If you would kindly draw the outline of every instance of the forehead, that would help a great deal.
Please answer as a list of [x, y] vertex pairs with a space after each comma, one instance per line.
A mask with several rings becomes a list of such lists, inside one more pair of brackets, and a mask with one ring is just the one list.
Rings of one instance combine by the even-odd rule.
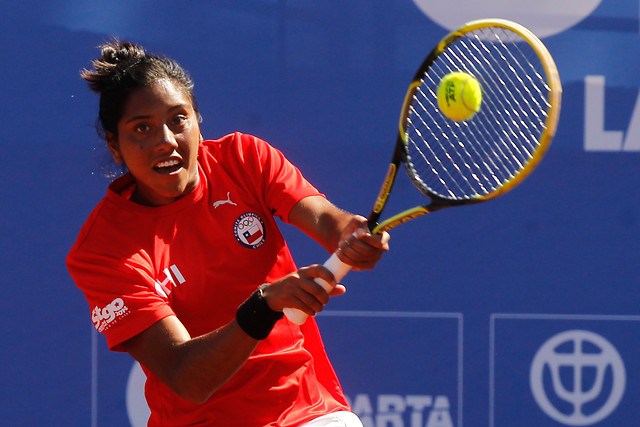
[[158, 113], [162, 113], [177, 107], [189, 108], [193, 108], [191, 100], [185, 88], [169, 79], [162, 79], [156, 81], [149, 86], [139, 88], [132, 92], [125, 103], [123, 110], [123, 120], [130, 117], [143, 116]]

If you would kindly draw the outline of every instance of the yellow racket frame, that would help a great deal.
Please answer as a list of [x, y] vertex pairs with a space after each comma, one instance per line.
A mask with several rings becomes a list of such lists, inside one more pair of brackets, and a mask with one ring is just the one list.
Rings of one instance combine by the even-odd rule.
[[[544, 70], [546, 82], [550, 89], [548, 95], [549, 106], [543, 132], [539, 139], [539, 144], [532, 157], [520, 171], [502, 185], [486, 195], [480, 195], [459, 204], [475, 203], [492, 199], [509, 191], [523, 181], [540, 162], [544, 156], [556, 132], [561, 106], [562, 89], [560, 77], [554, 60], [547, 48], [536, 35], [525, 27], [515, 22], [503, 19], [482, 19], [468, 22], [458, 29], [445, 36], [431, 53], [410, 85], [405, 96], [399, 122], [398, 137], [398, 143], [408, 144], [407, 138], [406, 120], [409, 108], [418, 88], [421, 84], [422, 73], [438, 55], [458, 39], [473, 31], [489, 27], [500, 27], [511, 31], [519, 35], [536, 53]], [[377, 219], [384, 208], [397, 174], [399, 159], [395, 153], [380, 191], [370, 217], [370, 226], [373, 233], [381, 233], [419, 216], [432, 212], [445, 206], [441, 204], [424, 205], [411, 208], [397, 214], [379, 223], [375, 223], [372, 218]]]

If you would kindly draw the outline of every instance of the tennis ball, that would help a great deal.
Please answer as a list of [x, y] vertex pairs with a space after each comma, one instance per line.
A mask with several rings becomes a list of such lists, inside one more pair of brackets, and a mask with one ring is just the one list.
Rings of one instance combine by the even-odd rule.
[[476, 78], [469, 74], [464, 72], [453, 72], [444, 76], [440, 82], [437, 92], [437, 97], [438, 105], [444, 115], [453, 120], [462, 121], [470, 119], [473, 115], [479, 111], [482, 101], [482, 91], [479, 83]]

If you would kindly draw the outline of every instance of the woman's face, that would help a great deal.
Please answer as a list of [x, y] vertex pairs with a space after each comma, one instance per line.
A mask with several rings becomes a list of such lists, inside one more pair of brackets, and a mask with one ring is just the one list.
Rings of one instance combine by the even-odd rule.
[[202, 139], [199, 127], [198, 118], [187, 92], [180, 86], [167, 79], [156, 81], [152, 86], [141, 88], [131, 93], [124, 107], [122, 116], [118, 123], [118, 136], [107, 133], [107, 143], [116, 162], [125, 164], [136, 180], [136, 189], [131, 198], [134, 202], [150, 206], [159, 206], [168, 204], [191, 192], [197, 186], [199, 177], [197, 163], [198, 147]]

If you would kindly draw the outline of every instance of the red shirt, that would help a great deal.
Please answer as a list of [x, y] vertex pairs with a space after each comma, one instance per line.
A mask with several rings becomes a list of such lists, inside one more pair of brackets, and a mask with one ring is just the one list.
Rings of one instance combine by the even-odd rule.
[[[194, 338], [214, 330], [233, 320], [237, 308], [260, 284], [274, 281], [297, 269], [274, 217], [287, 221], [290, 210], [303, 197], [321, 195], [279, 151], [255, 137], [234, 133], [219, 140], [202, 142], [199, 153], [200, 183], [194, 191], [173, 203], [158, 207], [141, 206], [128, 199], [134, 188], [133, 176], [126, 175], [110, 185], [106, 196], [91, 213], [66, 261], [76, 285], [86, 294], [95, 328], [105, 334], [110, 349], [122, 351], [121, 343], [143, 331], [162, 318], [176, 315]], [[229, 426], [293, 426], [330, 412], [349, 409], [337, 379], [327, 357], [315, 322], [310, 318], [302, 328], [285, 319], [277, 322], [269, 337], [261, 342], [242, 368], [204, 404], [196, 405], [181, 399], [142, 366], [148, 376], [145, 393], [151, 410], [150, 425], [186, 425], [195, 424]]]

